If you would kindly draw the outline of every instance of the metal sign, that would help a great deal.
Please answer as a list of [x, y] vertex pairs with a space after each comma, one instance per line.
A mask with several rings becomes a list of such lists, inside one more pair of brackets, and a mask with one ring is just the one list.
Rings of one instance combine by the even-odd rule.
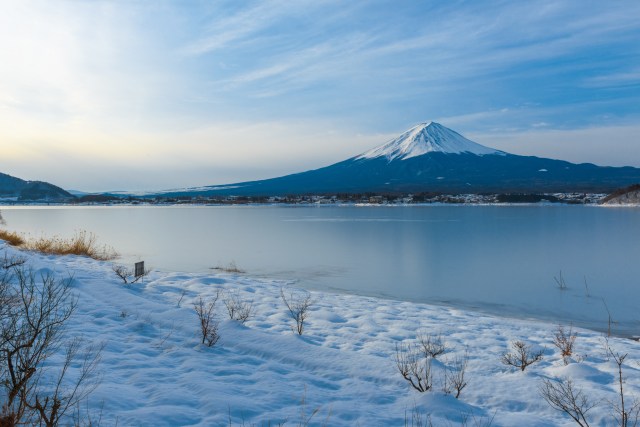
[[135, 265], [135, 277], [137, 278], [144, 275], [144, 261], [140, 261], [142, 262], [136, 262]]

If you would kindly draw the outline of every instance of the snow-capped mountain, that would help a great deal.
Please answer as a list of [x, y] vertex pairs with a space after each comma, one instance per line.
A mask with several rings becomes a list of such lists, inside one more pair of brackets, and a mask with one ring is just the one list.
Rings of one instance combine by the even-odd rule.
[[629, 167], [602, 167], [591, 164], [575, 164], [565, 161], [528, 156], [514, 155], [478, 144], [438, 123], [428, 122], [414, 126], [396, 138], [380, 146], [341, 162], [323, 168], [266, 180], [162, 192], [161, 196], [228, 195], [249, 195], [253, 196], [354, 193], [413, 193], [422, 192], [445, 193], [575, 192], [609, 192], [615, 189], [640, 182], [640, 169]]
[[396, 160], [404, 160], [430, 153], [438, 152], [449, 154], [460, 154], [464, 153], [480, 155], [505, 155], [506, 153], [476, 143], [466, 138], [454, 131], [434, 122], [429, 122], [416, 125], [396, 138], [385, 144], [357, 156], [356, 159], [371, 159], [385, 156], [389, 161]]

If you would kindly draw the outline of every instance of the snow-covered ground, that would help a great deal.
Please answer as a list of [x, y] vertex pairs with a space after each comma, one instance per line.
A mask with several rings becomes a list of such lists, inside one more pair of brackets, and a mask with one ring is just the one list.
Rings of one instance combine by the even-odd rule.
[[[288, 294], [292, 287], [283, 282], [250, 278], [228, 273], [194, 274], [153, 272], [141, 283], [126, 285], [113, 273], [112, 263], [71, 256], [62, 257], [25, 253], [32, 268], [64, 277], [73, 276], [73, 288], [79, 299], [78, 310], [69, 322], [66, 336], [83, 335], [87, 340], [105, 344], [100, 367], [102, 382], [89, 398], [92, 408], [103, 407], [102, 425], [136, 426], [195, 426], [286, 425], [301, 425], [311, 417], [310, 425], [347, 426], [401, 426], [417, 412], [437, 426], [478, 425], [509, 426], [576, 426], [567, 416], [549, 407], [537, 391], [543, 379], [569, 378], [599, 405], [586, 414], [592, 426], [615, 425], [610, 403], [617, 401], [617, 365], [605, 354], [603, 334], [580, 329], [575, 344], [576, 354], [566, 366], [551, 340], [558, 325], [502, 318], [444, 307], [339, 294], [311, 292], [313, 302], [303, 336], [295, 335], [280, 294], [282, 286]], [[420, 394], [399, 375], [394, 358], [397, 344], [411, 342], [419, 332], [443, 335], [449, 351], [433, 362], [434, 390]], [[219, 290], [253, 302], [255, 314], [243, 325], [229, 320], [221, 297], [217, 307], [221, 339], [212, 349], [200, 344], [198, 319], [192, 305], [199, 296], [213, 296]], [[640, 397], [639, 343], [629, 339], [609, 338], [609, 346], [619, 353], [630, 353], [624, 364], [626, 403]], [[544, 359], [523, 372], [500, 363], [512, 340], [522, 340], [544, 351]], [[441, 391], [444, 368], [466, 352], [469, 358], [467, 372], [468, 385], [457, 399]], [[0, 256], [19, 253], [0, 242]]]

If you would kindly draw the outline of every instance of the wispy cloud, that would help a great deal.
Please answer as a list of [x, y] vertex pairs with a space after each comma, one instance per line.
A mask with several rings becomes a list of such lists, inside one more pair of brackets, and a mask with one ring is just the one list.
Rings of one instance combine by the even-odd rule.
[[[504, 101], [492, 106], [495, 110], [513, 106], [513, 97], [540, 98], [546, 89], [534, 91], [533, 85], [561, 85], [575, 89], [583, 79], [594, 84], [587, 75], [615, 65], [619, 67], [619, 54], [607, 56], [605, 46], [617, 45], [636, 51], [632, 41], [640, 32], [634, 17], [640, 6], [630, 2], [625, 4], [627, 11], [596, 4], [589, 10], [577, 7], [573, 2], [536, 1], [524, 3], [503, 2], [445, 5], [434, 1], [413, 9], [401, 4], [399, 13], [389, 10], [384, 20], [379, 5], [361, 6], [342, 14], [339, 21], [332, 13], [335, 7], [333, 3], [319, 3], [313, 21], [305, 20], [300, 8], [284, 8], [275, 13], [271, 3], [262, 3], [207, 27], [212, 34], [195, 42], [199, 46], [207, 40], [236, 40], [228, 46], [217, 42], [209, 45], [213, 50], [200, 49], [199, 53], [224, 51], [236, 59], [237, 66], [229, 69], [213, 69], [212, 90], [230, 92], [251, 98], [277, 98], [279, 102], [287, 100], [293, 104], [306, 100], [325, 106], [337, 103], [336, 97], [347, 90], [353, 94], [348, 101], [342, 99], [335, 113], [344, 114], [346, 108], [360, 108], [359, 98], [368, 96], [380, 102], [399, 102], [404, 99], [408, 105], [426, 106], [430, 118], [438, 114], [436, 104], [445, 102], [450, 110], [470, 114], [464, 100], [464, 92], [470, 97], [494, 98], [498, 91], [509, 91]], [[293, 16], [301, 20], [301, 26], [278, 31], [272, 29], [285, 18]], [[264, 19], [251, 22], [237, 31], [238, 24], [264, 7], [269, 10]], [[619, 75], [630, 77], [630, 72], [622, 70]], [[223, 28], [218, 35], [215, 28]]]
[[585, 79], [584, 84], [588, 87], [598, 88], [617, 87], [636, 86], [640, 86], [640, 70], [633, 70], [628, 72], [622, 72], [599, 75]]
[[284, 1], [263, 1], [244, 9], [231, 11], [230, 15], [224, 14], [229, 12], [221, 8], [212, 10], [214, 18], [206, 27], [201, 36], [184, 47], [184, 53], [198, 55], [214, 51], [223, 48], [240, 40], [244, 40], [256, 33], [274, 24], [277, 20], [282, 19], [292, 11]]
[[[144, 159], [149, 170], [191, 164], [203, 173], [210, 166], [208, 185], [242, 178], [223, 165], [235, 165], [249, 178], [266, 177], [260, 173], [291, 172], [357, 154], [418, 122], [435, 119], [465, 134], [513, 135], [555, 131], [562, 132], [629, 126], [640, 121], [640, 21], [640, 1], [586, 2], [567, 0], [448, 2], [346, 2], [338, 0], [220, 0], [201, 2], [47, 2], [24, 0], [5, 4], [0, 19], [0, 143], [0, 169], [27, 163], [25, 151], [66, 153], [68, 159], [94, 154], [125, 167], [113, 153], [125, 151]], [[629, 148], [638, 142], [627, 132], [618, 132]], [[248, 160], [255, 152], [258, 161]]]
[[[217, 51], [226, 48], [236, 48], [256, 44], [262, 44], [265, 40], [260, 40], [258, 36], [262, 36], [268, 39], [274, 37], [274, 33], [264, 34], [272, 29], [276, 34], [280, 29], [274, 27], [282, 26], [286, 27], [290, 23], [313, 14], [319, 10], [328, 11], [330, 6], [336, 6], [336, 0], [308, 1], [296, 2], [284, 0], [263, 0], [247, 2], [218, 2], [210, 12], [211, 18], [201, 31], [197, 38], [190, 42], [182, 49], [184, 53], [192, 55], [201, 55]], [[321, 18], [328, 19], [329, 15]]]

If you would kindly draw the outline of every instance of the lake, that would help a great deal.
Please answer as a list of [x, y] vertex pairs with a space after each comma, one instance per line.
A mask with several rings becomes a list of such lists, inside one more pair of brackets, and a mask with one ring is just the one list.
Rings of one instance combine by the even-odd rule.
[[[490, 312], [501, 315], [552, 320], [607, 331], [610, 315], [615, 333], [634, 335], [640, 331], [640, 216], [640, 208], [606, 208], [594, 206], [542, 205], [514, 206], [445, 206], [109, 206], [91, 207], [8, 206], [0, 208], [8, 229], [28, 233], [32, 236], [49, 235], [71, 236], [75, 231], [86, 230], [96, 234], [100, 242], [114, 247], [122, 256], [121, 263], [144, 259], [148, 267], [165, 271], [208, 272], [213, 268], [234, 263], [250, 276], [277, 278], [311, 289], [448, 305]], [[555, 281], [561, 274], [568, 288], [561, 291]]]

